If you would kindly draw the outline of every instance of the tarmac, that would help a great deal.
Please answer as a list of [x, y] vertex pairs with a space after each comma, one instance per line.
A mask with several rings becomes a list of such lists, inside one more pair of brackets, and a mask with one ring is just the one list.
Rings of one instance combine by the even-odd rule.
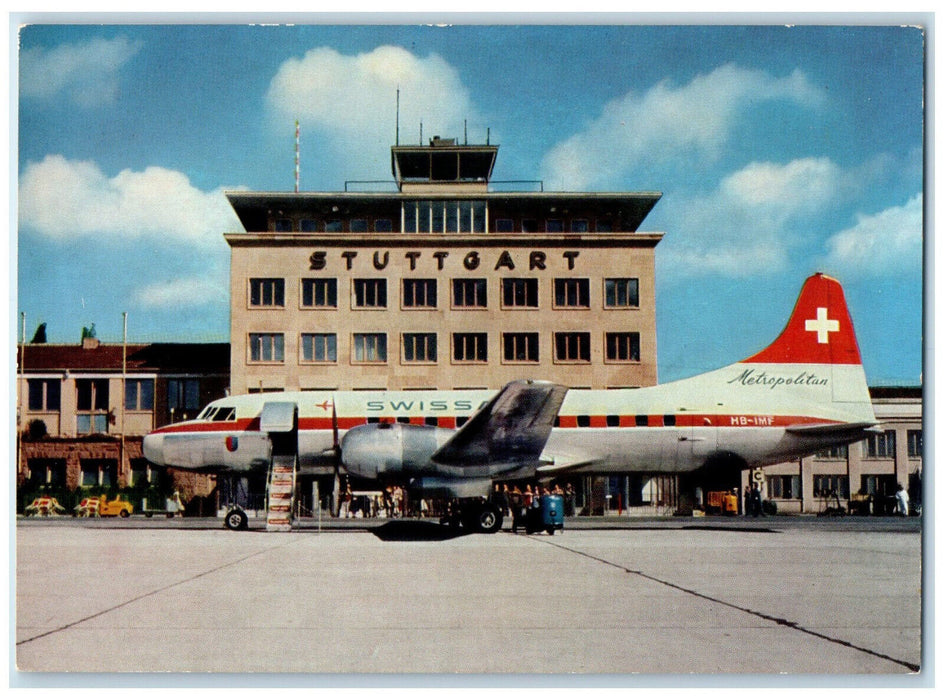
[[[452, 531], [426, 520], [310, 522], [290, 533], [267, 533], [258, 520], [248, 532], [225, 531], [218, 520], [147, 519], [135, 516], [126, 520], [20, 519], [16, 527], [16, 613], [14, 686], [64, 683], [58, 673], [73, 671], [113, 674], [126, 672], [316, 674], [293, 677], [292, 683], [328, 682], [342, 674], [524, 674], [576, 685], [592, 677], [542, 674], [600, 674], [610, 682], [632, 684], [678, 674], [747, 674], [759, 680], [811, 674], [839, 674], [868, 683], [885, 674], [892, 684], [922, 684], [922, 536], [920, 519], [820, 518], [673, 518], [609, 521], [575, 518], [558, 534], [473, 534]], [[172, 676], [160, 676], [157, 684], [173, 683]]]

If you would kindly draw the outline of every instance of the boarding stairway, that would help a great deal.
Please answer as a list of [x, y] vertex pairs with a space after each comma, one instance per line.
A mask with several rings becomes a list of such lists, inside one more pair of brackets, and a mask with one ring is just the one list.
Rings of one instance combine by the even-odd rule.
[[268, 499], [266, 521], [266, 531], [290, 531], [292, 527], [293, 513], [298, 463], [298, 411], [295, 403], [274, 401], [264, 404], [260, 418], [260, 429], [268, 434], [271, 444], [271, 454], [268, 478]]
[[271, 461], [268, 478], [268, 498], [266, 526], [266, 531], [290, 531], [292, 527], [297, 468], [297, 455], [274, 455]]

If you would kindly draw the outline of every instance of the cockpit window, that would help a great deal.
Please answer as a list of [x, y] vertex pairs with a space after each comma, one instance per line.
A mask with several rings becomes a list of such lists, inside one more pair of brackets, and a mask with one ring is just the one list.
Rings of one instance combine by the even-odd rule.
[[232, 421], [236, 420], [236, 415], [235, 408], [230, 406], [210, 406], [202, 413], [199, 419], [207, 421]]
[[232, 421], [236, 420], [236, 413], [234, 407], [221, 407], [218, 411], [216, 416], [216, 420], [221, 421]]

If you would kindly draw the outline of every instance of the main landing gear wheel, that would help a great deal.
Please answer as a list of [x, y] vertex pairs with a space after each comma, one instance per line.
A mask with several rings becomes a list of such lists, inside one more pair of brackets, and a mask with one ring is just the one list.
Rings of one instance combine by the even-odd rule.
[[498, 508], [491, 504], [486, 503], [478, 507], [472, 515], [471, 520], [472, 529], [482, 533], [489, 534], [496, 532], [501, 528], [503, 520], [503, 516], [501, 512]]
[[227, 513], [224, 519], [224, 523], [225, 527], [231, 530], [244, 530], [248, 529], [248, 517], [245, 512], [240, 509], [233, 509]]

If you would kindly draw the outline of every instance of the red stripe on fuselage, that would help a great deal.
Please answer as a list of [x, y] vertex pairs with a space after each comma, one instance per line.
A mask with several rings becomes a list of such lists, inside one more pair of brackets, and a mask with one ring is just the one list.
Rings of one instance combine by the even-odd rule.
[[[620, 428], [653, 427], [665, 427], [667, 417], [675, 417], [675, 427], [784, 427], [801, 424], [839, 423], [839, 421], [808, 416], [745, 414], [687, 414], [615, 415]], [[154, 434], [198, 432], [259, 432], [260, 425], [259, 418], [232, 421], [199, 423], [193, 422], [170, 425], [155, 429]], [[579, 427], [597, 429], [617, 427], [608, 425], [614, 414], [594, 414], [590, 415], [560, 415], [557, 427], [566, 429]], [[334, 422], [332, 418], [300, 418], [299, 430], [305, 431], [332, 430]], [[369, 423], [366, 417], [338, 417], [337, 422], [339, 430], [346, 430]], [[437, 416], [439, 427], [455, 429], [457, 420], [456, 416]], [[411, 425], [424, 425], [426, 417], [413, 417], [409, 419]], [[637, 417], [646, 418], [646, 425], [637, 425]], [[381, 418], [387, 422], [394, 422], [395, 418]]]

